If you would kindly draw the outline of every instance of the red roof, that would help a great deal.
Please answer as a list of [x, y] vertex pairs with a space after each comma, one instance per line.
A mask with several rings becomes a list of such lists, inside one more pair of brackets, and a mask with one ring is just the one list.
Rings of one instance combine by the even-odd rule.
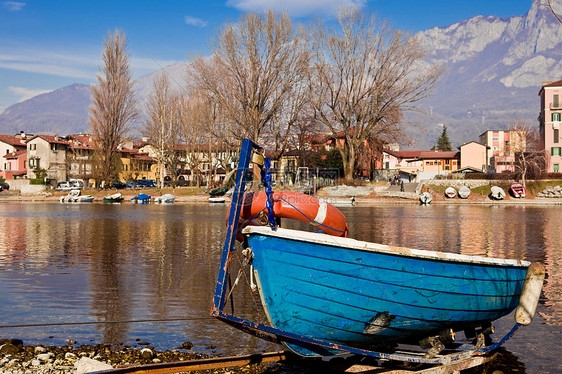
[[9, 144], [13, 146], [25, 146], [27, 139], [23, 138], [20, 136], [4, 135], [0, 135], [0, 141]]
[[446, 151], [432, 150], [410, 151], [395, 151], [388, 149], [386, 149], [383, 151], [394, 156], [401, 159], [445, 159], [460, 158], [460, 152], [456, 151]]
[[14, 152], [9, 153], [4, 156], [5, 158], [10, 159], [16, 159], [23, 155], [24, 155], [28, 152], [27, 151], [26, 149], [22, 150], [21, 150]]
[[38, 135], [31, 139], [30, 140], [34, 139], [38, 137], [52, 144], [60, 144], [69, 145], [68, 141], [67, 141], [63, 138], [58, 136], [46, 135]]
[[542, 87], [549, 87], [562, 86], [562, 80], [557, 80], [559, 81], [556, 81], [544, 84], [543, 85]]

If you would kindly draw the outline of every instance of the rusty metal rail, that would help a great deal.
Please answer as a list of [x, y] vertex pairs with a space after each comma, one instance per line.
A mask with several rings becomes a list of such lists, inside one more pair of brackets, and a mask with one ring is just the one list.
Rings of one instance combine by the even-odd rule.
[[114, 374], [148, 373], [153, 374], [165, 374], [185, 372], [232, 367], [239, 367], [247, 365], [281, 361], [287, 359], [287, 353], [283, 351], [278, 352], [270, 352], [259, 354], [255, 354], [239, 356], [222, 357], [176, 362], [152, 364], [137, 366], [132, 366], [99, 371], [89, 374], [105, 374], [109, 373]]
[[[280, 351], [238, 356], [222, 357], [176, 362], [131, 366], [94, 372], [89, 374], [167, 374], [245, 366], [247, 365], [276, 362], [299, 358], [290, 352]], [[431, 366], [407, 364], [402, 367], [374, 366], [364, 363], [329, 362], [314, 360], [310, 362], [302, 361], [303, 367], [313, 367], [328, 369], [332, 372], [382, 374], [444, 374], [459, 373], [464, 370], [486, 364], [494, 360], [497, 353], [488, 355], [471, 357], [464, 360], [446, 365]]]

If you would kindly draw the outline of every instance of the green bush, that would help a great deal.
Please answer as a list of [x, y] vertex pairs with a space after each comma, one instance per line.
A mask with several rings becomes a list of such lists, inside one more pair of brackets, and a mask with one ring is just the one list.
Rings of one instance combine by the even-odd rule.
[[42, 178], [33, 178], [35, 179], [30, 179], [30, 184], [33, 185], [44, 185], [45, 183], [44, 179]]

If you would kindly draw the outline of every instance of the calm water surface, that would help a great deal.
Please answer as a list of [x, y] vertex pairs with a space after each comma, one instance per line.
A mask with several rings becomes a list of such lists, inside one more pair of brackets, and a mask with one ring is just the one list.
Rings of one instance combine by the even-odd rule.
[[[107, 343], [136, 345], [146, 341], [159, 349], [177, 348], [182, 342], [191, 341], [196, 350], [206, 353], [231, 354], [251, 353], [278, 348], [239, 332], [208, 317], [224, 238], [226, 206], [198, 204], [173, 205], [1, 203], [0, 211], [0, 338], [22, 338], [26, 344], [62, 345], [70, 338], [81, 344]], [[562, 207], [437, 205], [431, 206], [403, 205], [342, 208], [350, 228], [350, 237], [386, 244], [474, 255], [539, 261], [546, 265], [547, 277], [537, 315], [531, 325], [521, 329], [505, 346], [504, 354], [518, 362], [526, 373], [562, 373], [562, 218]], [[252, 317], [257, 315], [243, 279], [235, 290], [236, 314]], [[496, 323], [497, 336], [513, 326], [513, 316], [507, 316]], [[288, 222], [287, 227], [307, 228]]]

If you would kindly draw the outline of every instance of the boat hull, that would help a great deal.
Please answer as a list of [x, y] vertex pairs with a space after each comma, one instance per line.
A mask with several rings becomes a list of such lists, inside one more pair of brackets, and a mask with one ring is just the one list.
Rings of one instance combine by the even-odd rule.
[[489, 259], [391, 247], [331, 236], [280, 229], [275, 232], [262, 227], [245, 229], [248, 236], [248, 243], [254, 254], [253, 262], [263, 303], [271, 323], [277, 328], [299, 335], [354, 346], [364, 346], [394, 342], [404, 342], [429, 336], [447, 328], [457, 331], [495, 320], [509, 313], [517, 306], [528, 264], [522, 261]]

